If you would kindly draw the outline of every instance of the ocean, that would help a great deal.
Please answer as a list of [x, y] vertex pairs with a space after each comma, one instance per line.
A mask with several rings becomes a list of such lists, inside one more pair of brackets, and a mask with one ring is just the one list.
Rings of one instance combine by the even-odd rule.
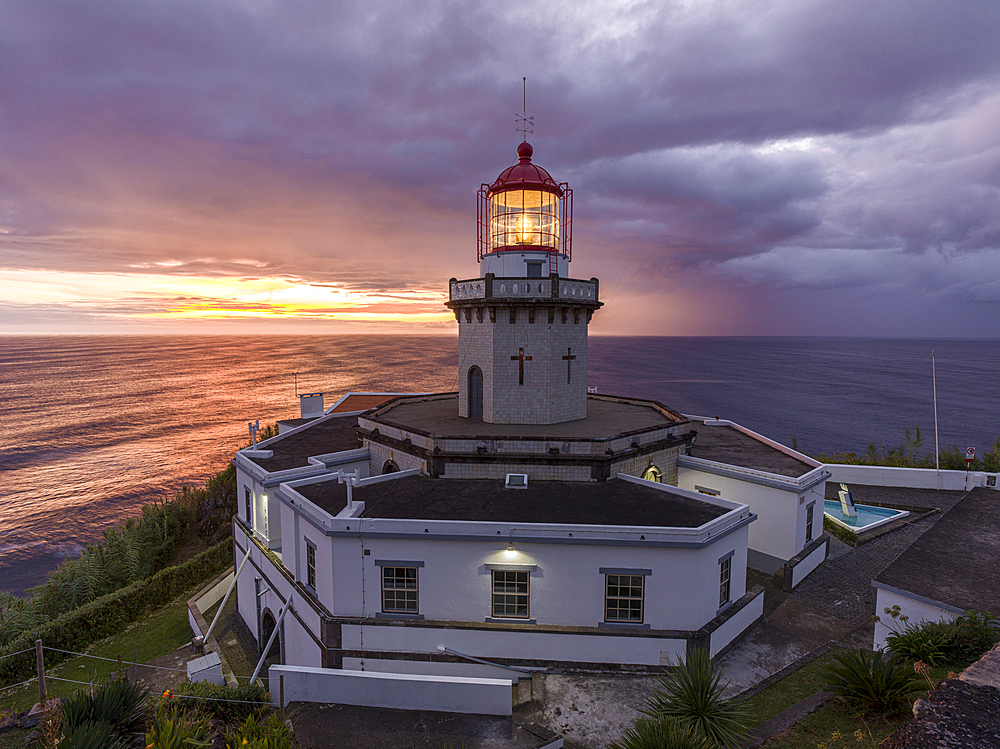
[[[298, 416], [297, 392], [326, 392], [327, 405], [346, 391], [445, 391], [457, 389], [457, 337], [398, 335], [264, 335], [252, 336], [0, 336], [0, 420], [5, 445], [0, 452], [0, 589], [21, 593], [42, 582], [50, 570], [101, 536], [102, 530], [138, 513], [142, 504], [171, 494], [183, 484], [196, 485], [225, 467], [233, 452], [248, 441], [247, 421], [260, 419], [261, 425]], [[931, 350], [936, 350], [940, 445], [976, 446], [982, 452], [1000, 438], [1000, 341], [821, 338], [698, 338], [590, 337], [588, 383], [601, 392], [655, 399], [684, 414], [724, 417], [809, 453], [863, 451], [868, 443], [899, 445], [905, 429], [920, 425], [928, 453], [934, 445]]]

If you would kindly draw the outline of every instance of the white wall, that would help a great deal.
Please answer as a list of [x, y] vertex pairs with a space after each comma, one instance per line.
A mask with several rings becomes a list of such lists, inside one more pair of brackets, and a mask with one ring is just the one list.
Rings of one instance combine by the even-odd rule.
[[[817, 501], [818, 514], [814, 518], [813, 534], [814, 539], [822, 533], [822, 503], [825, 484], [821, 483], [806, 492], [800, 493], [766, 486], [678, 465], [678, 487], [695, 491], [695, 486], [700, 486], [718, 491], [723, 498], [749, 505], [758, 518], [750, 527], [748, 544], [750, 548], [782, 560], [789, 560], [805, 547], [806, 508], [810, 502]], [[799, 496], [804, 497], [804, 502], [799, 503]]]
[[647, 637], [556, 633], [540, 631], [526, 631], [439, 628], [373, 625], [346, 625], [342, 626], [343, 648], [360, 650], [363, 632], [364, 650], [437, 653], [440, 646], [485, 659], [504, 658], [621, 664], [665, 665], [670, 658], [684, 660], [687, 641], [679, 639], [666, 639]]
[[[797, 565], [793, 568], [791, 584], [792, 588], [796, 586], [826, 559], [829, 543], [828, 541], [819, 546]], [[813, 523], [819, 522], [818, 526], [814, 524], [814, 530], [817, 526], [822, 533], [822, 505], [817, 505], [819, 514], [818, 518]]]
[[[512, 684], [511, 680], [363, 672], [332, 669], [273, 666], [269, 670], [269, 684], [276, 684], [283, 675], [286, 702], [296, 701], [391, 708], [509, 716], [512, 712]], [[278, 690], [272, 689], [272, 701], [276, 704]]]
[[[283, 622], [285, 637], [284, 663], [318, 667], [322, 665], [323, 650], [310, 634], [309, 630], [318, 635], [321, 623], [319, 613], [309, 605], [302, 595], [294, 591], [291, 583], [275, 569], [274, 565], [258, 547], [253, 546], [250, 559], [237, 581], [238, 611], [254, 638], [258, 638], [258, 627], [254, 578], [261, 577], [260, 590], [265, 592], [260, 597], [260, 611], [270, 610], [276, 620], [288, 596], [293, 596], [292, 610], [287, 613]], [[242, 530], [237, 525], [234, 529], [234, 539], [240, 547], [246, 548], [247, 540]], [[243, 555], [237, 547], [236, 556], [241, 560]], [[259, 648], [266, 643], [258, 643]], [[250, 674], [238, 674], [245, 677]]]
[[[940, 483], [935, 469], [900, 468], [894, 467], [828, 464], [824, 467], [831, 472], [832, 477], [829, 481], [836, 483], [860, 484], [882, 486], [955, 490], [966, 490], [966, 471], [940, 470]], [[970, 472], [969, 477], [969, 488], [977, 486], [986, 486], [988, 478], [997, 477], [990, 488], [1000, 488], [1000, 475], [981, 472]]]
[[[529, 616], [539, 624], [578, 626], [595, 626], [604, 621], [606, 579], [600, 568], [649, 569], [653, 573], [644, 577], [644, 622], [655, 629], [696, 630], [715, 617], [718, 608], [719, 558], [731, 551], [735, 552], [732, 564], [731, 590], [734, 601], [744, 594], [746, 581], [746, 526], [703, 548], [667, 548], [517, 542], [513, 553], [507, 552], [508, 536], [498, 536], [495, 541], [447, 541], [436, 539], [331, 538], [329, 552], [317, 550], [318, 595], [325, 606], [338, 616], [372, 616], [381, 611], [381, 568], [375, 564], [380, 560], [424, 562], [418, 569], [419, 613], [428, 619], [482, 622], [491, 616], [491, 573], [486, 564], [535, 565], [529, 574]], [[310, 530], [306, 525], [303, 534], [308, 537]], [[364, 585], [359, 573], [364, 568]]]
[[720, 626], [711, 634], [710, 649], [710, 657], [714, 657], [718, 653], [763, 615], [764, 591], [761, 591], [750, 603]]
[[899, 605], [903, 615], [909, 617], [909, 624], [916, 625], [923, 621], [934, 622], [954, 619], [959, 613], [936, 605], [929, 602], [914, 599], [899, 592], [885, 589], [875, 585], [877, 593], [876, 602], [876, 613], [881, 620], [876, 622], [874, 634], [874, 649], [880, 649], [886, 646], [885, 637], [893, 631], [888, 625], [893, 625], [896, 629], [900, 629], [901, 625], [895, 623], [889, 615], [885, 613], [885, 608], [890, 608], [895, 605]]

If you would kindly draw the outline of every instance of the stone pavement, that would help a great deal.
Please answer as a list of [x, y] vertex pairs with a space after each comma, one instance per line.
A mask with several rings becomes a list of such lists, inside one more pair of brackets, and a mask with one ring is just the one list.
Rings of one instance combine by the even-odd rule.
[[[903, 527], [853, 548], [833, 538], [830, 555], [826, 563], [816, 570], [793, 591], [791, 598], [858, 626], [870, 624], [875, 613], [875, 590], [870, 583], [876, 574], [894, 560], [934, 523], [942, 514], [933, 513], [911, 522], [904, 521]], [[952, 507], [965, 493], [960, 491], [938, 491], [934, 490], [850, 485], [856, 503], [873, 502], [917, 507], [938, 508], [943, 512]]]

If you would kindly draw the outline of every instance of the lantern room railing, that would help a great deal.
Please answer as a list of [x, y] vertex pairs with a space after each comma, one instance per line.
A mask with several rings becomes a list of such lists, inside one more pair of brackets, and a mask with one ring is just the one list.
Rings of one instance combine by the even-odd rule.
[[562, 197], [548, 191], [525, 189], [504, 190], [489, 194], [490, 185], [482, 184], [478, 194], [477, 226], [478, 230], [477, 260], [481, 262], [487, 253], [538, 251], [562, 255], [571, 261], [573, 192], [566, 183], [561, 183]]

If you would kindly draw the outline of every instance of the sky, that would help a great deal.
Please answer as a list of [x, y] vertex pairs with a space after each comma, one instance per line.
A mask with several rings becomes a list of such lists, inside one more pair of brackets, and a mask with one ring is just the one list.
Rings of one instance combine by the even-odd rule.
[[527, 77], [527, 114], [535, 116], [533, 161], [575, 189], [572, 277], [599, 277], [605, 307], [594, 316], [591, 333], [621, 335], [791, 335], [999, 338], [1000, 320], [1000, 3], [995, 0], [687, 0], [651, 2], [510, 2], [227, 0], [5, 0], [0, 33], [0, 333], [127, 333], [456, 332], [454, 318], [444, 307], [448, 279], [476, 277], [476, 190], [516, 160], [515, 113], [522, 111], [522, 77]]

